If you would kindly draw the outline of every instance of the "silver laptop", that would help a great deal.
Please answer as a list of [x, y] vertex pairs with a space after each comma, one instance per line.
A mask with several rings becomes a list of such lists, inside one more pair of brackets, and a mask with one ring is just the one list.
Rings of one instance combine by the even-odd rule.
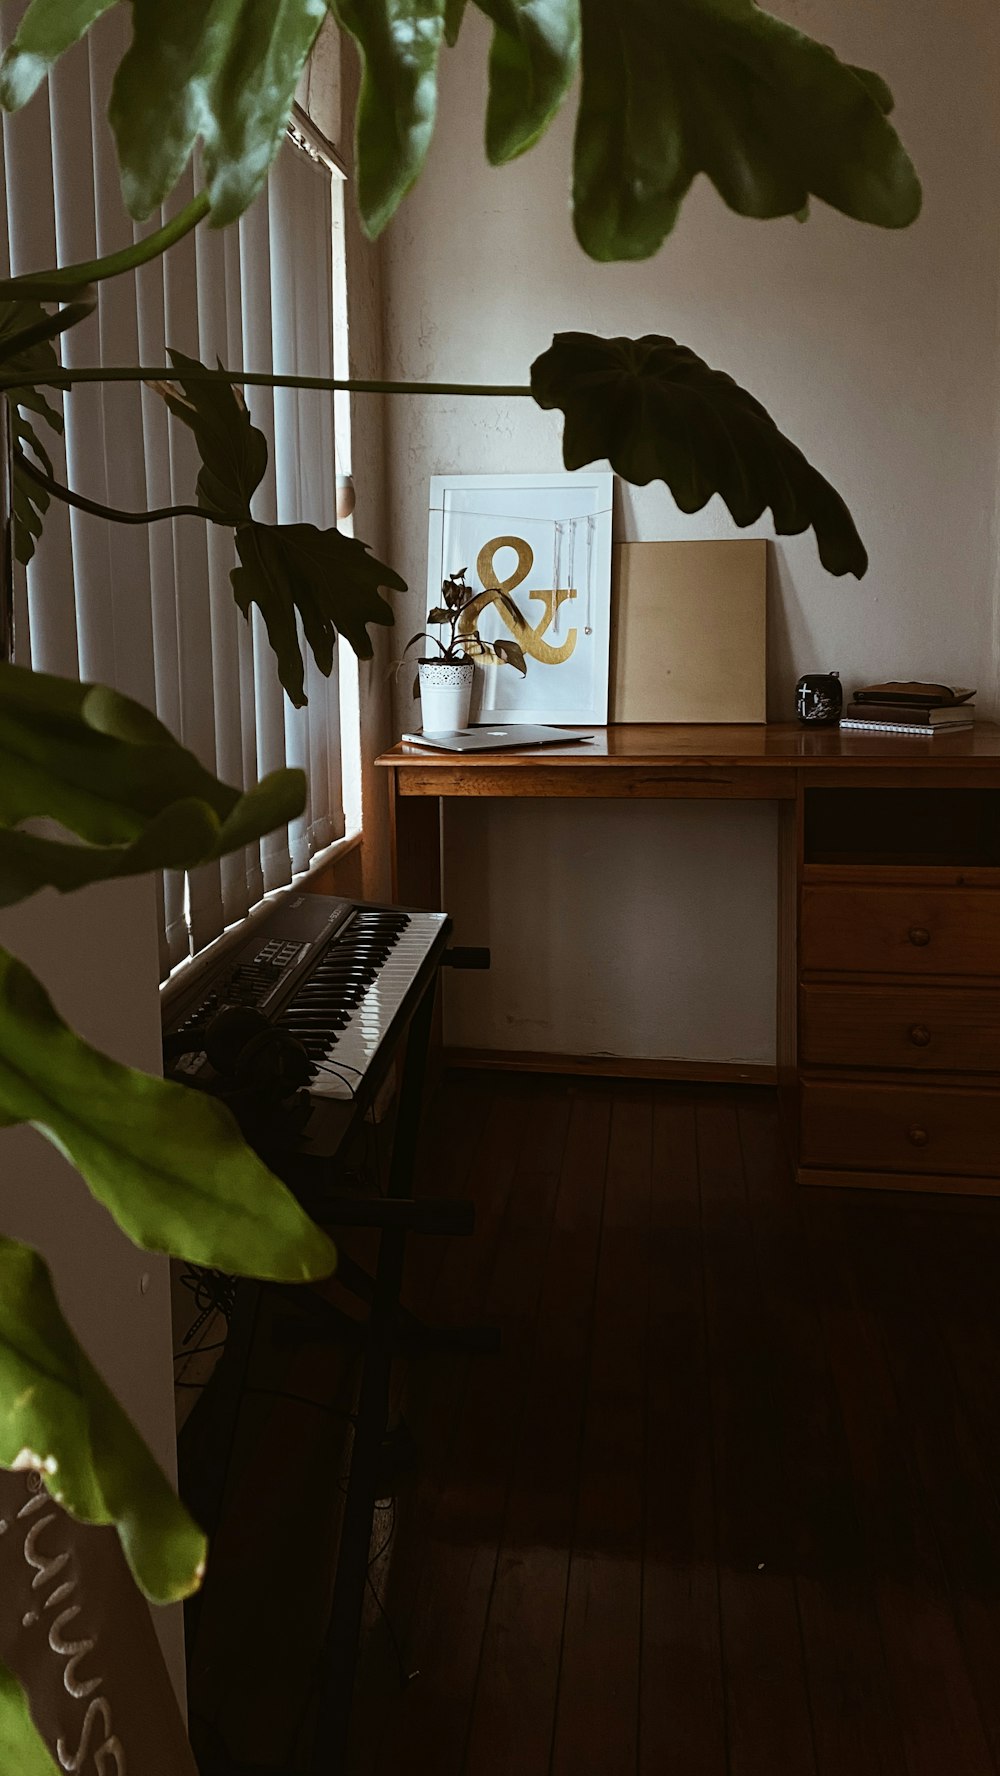
[[563, 745], [593, 741], [593, 733], [542, 726], [482, 726], [447, 732], [404, 733], [402, 738], [405, 743], [454, 753], [491, 752], [507, 748], [520, 748], [551, 745]]

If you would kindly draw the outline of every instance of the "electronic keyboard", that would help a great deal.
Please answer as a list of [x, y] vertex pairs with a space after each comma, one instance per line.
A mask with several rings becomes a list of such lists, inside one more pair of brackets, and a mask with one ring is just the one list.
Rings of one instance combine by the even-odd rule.
[[200, 973], [189, 992], [173, 1003], [164, 1028], [164, 1060], [166, 1076], [226, 1096], [226, 1081], [209, 1057], [212, 1021], [226, 1008], [240, 1007], [259, 1014], [303, 1046], [312, 1068], [305, 1086], [311, 1100], [349, 1102], [364, 1096], [373, 1070], [395, 1044], [440, 961], [450, 924], [446, 914], [359, 903], [305, 892], [282, 900], [254, 923], [250, 935], [211, 971]]

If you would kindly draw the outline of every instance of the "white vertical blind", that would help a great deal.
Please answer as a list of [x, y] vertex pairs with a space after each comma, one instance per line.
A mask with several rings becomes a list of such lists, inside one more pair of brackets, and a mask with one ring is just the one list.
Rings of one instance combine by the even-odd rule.
[[[309, 773], [309, 805], [299, 821], [220, 863], [163, 879], [161, 902], [162, 972], [208, 942], [344, 832], [338, 673], [326, 681], [308, 661], [308, 709], [295, 711], [282, 691], [258, 611], [247, 624], [235, 606], [229, 576], [236, 559], [232, 533], [197, 519], [174, 519], [150, 526], [118, 527], [53, 501], [35, 558], [17, 585], [17, 655], [42, 670], [101, 679], [154, 708], [168, 727], [226, 782], [243, 787], [284, 764], [300, 765]], [[104, 283], [95, 316], [63, 338], [66, 364], [165, 363], [168, 345], [206, 362], [296, 374], [333, 375], [333, 229], [330, 167], [290, 140], [277, 159], [266, 190], [238, 226], [222, 232], [203, 226], [135, 276]], [[196, 174], [189, 173], [164, 214], [137, 231], [124, 213], [106, 111], [110, 81], [128, 30], [127, 9], [115, 8], [56, 67], [48, 84], [22, 113], [3, 119], [3, 199], [12, 275], [109, 253], [157, 227], [192, 198]], [[193, 503], [199, 462], [193, 439], [152, 390], [132, 385], [87, 385], [65, 398], [66, 445], [51, 441], [56, 476], [90, 498], [128, 509]], [[251, 415], [268, 439], [271, 466], [253, 505], [262, 522], [334, 524], [336, 507], [333, 402], [329, 395], [249, 390]], [[0, 11], [0, 34], [9, 42], [26, 2], [17, 0]]]

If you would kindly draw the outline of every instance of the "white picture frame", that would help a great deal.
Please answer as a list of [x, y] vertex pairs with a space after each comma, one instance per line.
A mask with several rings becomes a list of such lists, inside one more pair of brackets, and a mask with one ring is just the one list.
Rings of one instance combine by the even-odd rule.
[[[507, 591], [519, 607], [530, 630], [525, 678], [509, 665], [477, 665], [471, 724], [605, 726], [608, 720], [611, 623], [612, 500], [614, 479], [612, 471], [554, 472], [544, 474], [438, 475], [431, 479], [427, 587], [429, 609], [441, 603], [442, 582], [464, 568], [468, 584], [481, 596], [496, 588]], [[476, 614], [482, 639], [521, 638], [491, 599]]]

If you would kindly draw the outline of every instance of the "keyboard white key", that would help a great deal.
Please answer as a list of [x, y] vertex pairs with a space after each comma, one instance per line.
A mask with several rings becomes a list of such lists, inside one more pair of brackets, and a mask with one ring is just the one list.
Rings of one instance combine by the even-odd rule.
[[[323, 1021], [324, 1007], [329, 1007], [332, 1020], [338, 988], [334, 982], [326, 992], [323, 987], [323, 963], [279, 1020], [294, 1035], [304, 1041], [318, 1071], [308, 1089], [317, 1098], [348, 1100], [354, 1095], [380, 1047], [423, 962], [446, 921], [446, 914], [412, 912], [380, 965], [375, 979], [366, 987], [354, 1007], [344, 1012], [348, 1020], [344, 1028], [328, 1033], [332, 1040], [324, 1040]], [[344, 944], [335, 943], [327, 953], [331, 968], [336, 970], [336, 959], [350, 943], [352, 933], [348, 930]]]

